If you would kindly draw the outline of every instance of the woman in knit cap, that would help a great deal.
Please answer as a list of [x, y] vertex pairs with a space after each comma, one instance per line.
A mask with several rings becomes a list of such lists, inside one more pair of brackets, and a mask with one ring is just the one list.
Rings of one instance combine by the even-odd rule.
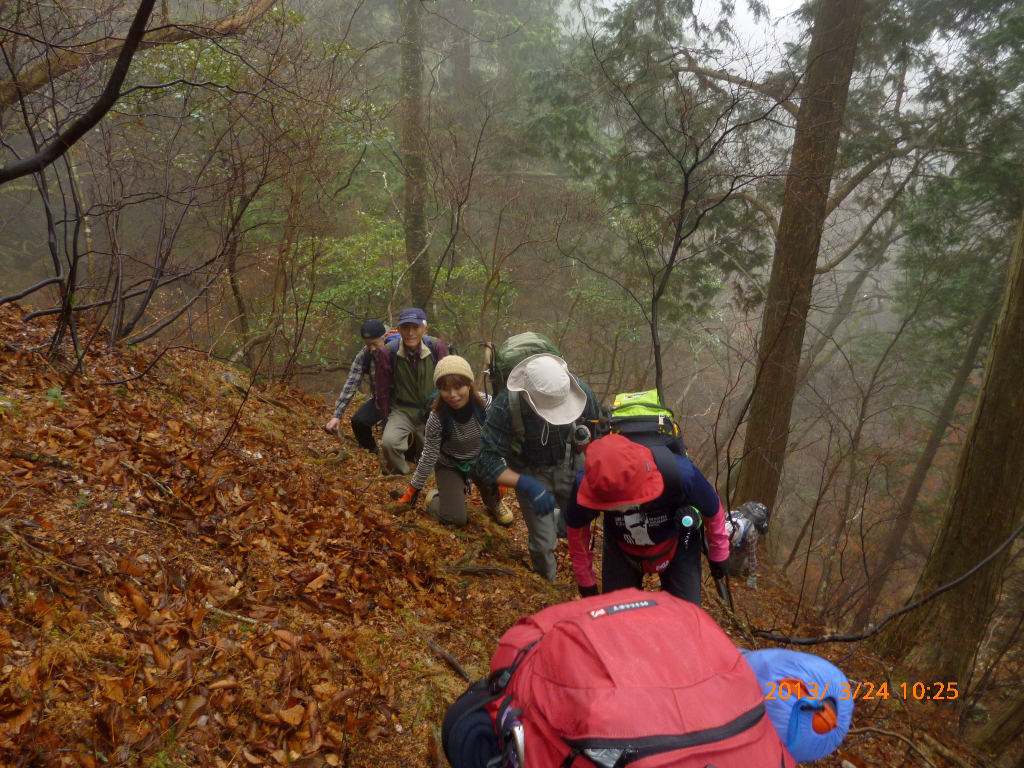
[[462, 528], [468, 521], [466, 499], [471, 483], [476, 484], [486, 508], [497, 523], [503, 526], [511, 525], [514, 517], [501, 499], [498, 489], [481, 481], [473, 470], [486, 414], [491, 401], [490, 396], [481, 394], [474, 388], [472, 368], [463, 357], [450, 355], [438, 361], [434, 373], [434, 382], [439, 392], [425, 426], [423, 451], [409, 487], [398, 503], [413, 504], [431, 473], [435, 473], [437, 488], [426, 495], [427, 512], [443, 524]]

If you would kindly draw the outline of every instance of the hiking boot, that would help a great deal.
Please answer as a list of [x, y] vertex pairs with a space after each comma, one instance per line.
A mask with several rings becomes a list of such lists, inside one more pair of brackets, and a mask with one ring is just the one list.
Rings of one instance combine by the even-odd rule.
[[514, 515], [502, 499], [494, 509], [487, 509], [496, 523], [504, 527], [508, 527], [512, 525], [514, 521]]
[[426, 507], [429, 507], [434, 498], [439, 494], [439, 490], [433, 489], [426, 493], [424, 502]]

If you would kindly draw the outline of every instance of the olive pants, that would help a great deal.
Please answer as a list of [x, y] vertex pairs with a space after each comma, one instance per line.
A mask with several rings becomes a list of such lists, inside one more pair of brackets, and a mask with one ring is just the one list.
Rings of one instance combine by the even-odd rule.
[[[427, 507], [427, 512], [442, 524], [459, 528], [467, 524], [468, 518], [465, 477], [459, 470], [437, 464], [435, 468], [435, 477], [438, 493]], [[496, 508], [501, 499], [496, 487], [487, 485], [473, 476], [473, 482], [480, 492], [482, 500], [489, 510]]]

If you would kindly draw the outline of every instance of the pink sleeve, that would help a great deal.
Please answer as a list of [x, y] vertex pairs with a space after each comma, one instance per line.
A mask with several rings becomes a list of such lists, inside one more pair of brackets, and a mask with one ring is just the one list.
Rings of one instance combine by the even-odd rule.
[[596, 585], [596, 576], [592, 566], [594, 556], [589, 547], [591, 535], [590, 524], [580, 528], [567, 527], [567, 537], [570, 554], [573, 566], [579, 586], [588, 587]]
[[729, 541], [725, 526], [726, 512], [720, 502], [718, 513], [710, 518], [705, 518], [705, 522], [709, 549], [709, 560], [713, 562], [720, 562], [726, 560], [729, 554]]

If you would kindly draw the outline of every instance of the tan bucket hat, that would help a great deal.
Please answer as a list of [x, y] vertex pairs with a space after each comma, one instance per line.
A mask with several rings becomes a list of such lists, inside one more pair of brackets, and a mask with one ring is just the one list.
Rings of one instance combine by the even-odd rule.
[[551, 425], [561, 425], [573, 423], [583, 412], [587, 404], [587, 395], [569, 372], [567, 364], [560, 357], [550, 354], [537, 354], [524, 359], [510, 372], [506, 387], [511, 391], [521, 392], [534, 412]]

